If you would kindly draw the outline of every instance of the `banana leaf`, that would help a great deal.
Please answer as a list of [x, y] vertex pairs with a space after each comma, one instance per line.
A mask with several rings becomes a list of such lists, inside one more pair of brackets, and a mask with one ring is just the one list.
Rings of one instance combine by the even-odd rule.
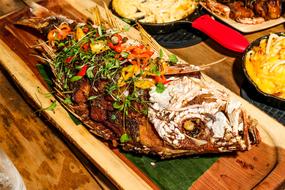
[[162, 160], [147, 156], [143, 156], [135, 155], [131, 153], [124, 153], [125, 156], [131, 161], [144, 173], [155, 183], [163, 190], [188, 190], [192, 183], [196, 180], [218, 159], [218, 156], [208, 155], [210, 156], [191, 157], [191, 156], [166, 160]]
[[[155, 183], [163, 190], [187, 190], [192, 184], [196, 180], [218, 159], [218, 156], [212, 156], [214, 155], [206, 156], [191, 156], [179, 158], [165, 160], [161, 160], [158, 158], [147, 156], [135, 155], [131, 153], [121, 152], [133, 163]], [[51, 86], [51, 81], [50, 73], [44, 65], [38, 64], [37, 68], [39, 72], [48, 85]], [[77, 124], [81, 123], [70, 113], [71, 119]]]

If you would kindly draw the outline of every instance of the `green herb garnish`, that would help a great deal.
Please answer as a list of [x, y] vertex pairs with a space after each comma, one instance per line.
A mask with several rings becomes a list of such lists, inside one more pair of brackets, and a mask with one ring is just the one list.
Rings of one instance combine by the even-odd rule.
[[163, 55], [163, 51], [164, 50], [160, 49], [159, 54], [159, 58], [162, 59], [164, 54]]
[[117, 119], [116, 115], [114, 114], [111, 115], [111, 120], [114, 121]]
[[89, 99], [87, 100], [93, 100], [99, 97], [97, 96], [91, 96], [87, 98]]
[[63, 100], [64, 104], [72, 104], [71, 98], [70, 97], [66, 97], [68, 98], [65, 98], [64, 102]]
[[69, 80], [72, 82], [78, 81], [78, 80], [82, 79], [82, 76], [74, 76]]
[[156, 86], [156, 92], [159, 93], [163, 93], [165, 89], [165, 88], [164, 84], [160, 83], [159, 82]]
[[178, 59], [176, 55], [172, 54], [170, 55], [169, 56], [169, 60], [172, 64], [176, 64], [178, 61]]
[[130, 136], [129, 138], [128, 134], [124, 133], [126, 134], [123, 134], [120, 138], [120, 142], [123, 143], [130, 141]]
[[46, 108], [45, 108], [42, 110], [54, 111], [54, 110], [56, 107], [56, 101], [55, 101], [51, 103], [51, 105]]

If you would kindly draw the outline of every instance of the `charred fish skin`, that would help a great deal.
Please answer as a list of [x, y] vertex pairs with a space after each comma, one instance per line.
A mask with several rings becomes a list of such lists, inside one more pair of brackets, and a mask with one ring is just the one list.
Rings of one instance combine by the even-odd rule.
[[[171, 158], [185, 155], [240, 151], [248, 150], [251, 145], [258, 144], [260, 140], [255, 124], [252, 119], [247, 116], [240, 103], [231, 99], [227, 93], [219, 90], [200, 77], [199, 66], [187, 66], [187, 71], [179, 65], [172, 67], [173, 61], [156, 53], [146, 43], [131, 39], [123, 32], [111, 27], [106, 22], [102, 25], [79, 23], [62, 16], [53, 15], [43, 18], [31, 18], [19, 21], [15, 24], [34, 28], [43, 34], [46, 40], [38, 44], [44, 52], [42, 61], [48, 62], [53, 75], [55, 94], [64, 107], [84, 123], [90, 132], [115, 146], [121, 146], [124, 150], [142, 154], [150, 154], [157, 155], [162, 158]], [[179, 60], [174, 59], [176, 64], [181, 64]]]

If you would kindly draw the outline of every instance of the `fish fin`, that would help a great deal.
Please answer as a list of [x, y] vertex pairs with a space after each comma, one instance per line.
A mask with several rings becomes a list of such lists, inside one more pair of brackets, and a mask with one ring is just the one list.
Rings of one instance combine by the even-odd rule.
[[50, 16], [55, 14], [48, 9], [41, 5], [37, 3], [32, 0], [22, 0], [29, 8], [30, 6], [30, 11], [34, 16], [39, 17], [45, 17]]

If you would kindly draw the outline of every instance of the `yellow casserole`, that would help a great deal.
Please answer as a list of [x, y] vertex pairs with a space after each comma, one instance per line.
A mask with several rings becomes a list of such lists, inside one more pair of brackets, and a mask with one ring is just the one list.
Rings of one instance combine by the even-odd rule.
[[121, 16], [130, 19], [135, 20], [139, 20], [140, 22], [153, 23], [162, 23], [174, 21], [182, 19], [193, 13], [197, 6], [197, 0], [113, 0], [112, 5], [113, 9]]
[[285, 99], [285, 36], [274, 34], [270, 34], [268, 38], [261, 40], [259, 46], [254, 46], [251, 50], [247, 52], [245, 59], [245, 66], [248, 74], [252, 80], [257, 86], [260, 90], [268, 94], [279, 97]]

